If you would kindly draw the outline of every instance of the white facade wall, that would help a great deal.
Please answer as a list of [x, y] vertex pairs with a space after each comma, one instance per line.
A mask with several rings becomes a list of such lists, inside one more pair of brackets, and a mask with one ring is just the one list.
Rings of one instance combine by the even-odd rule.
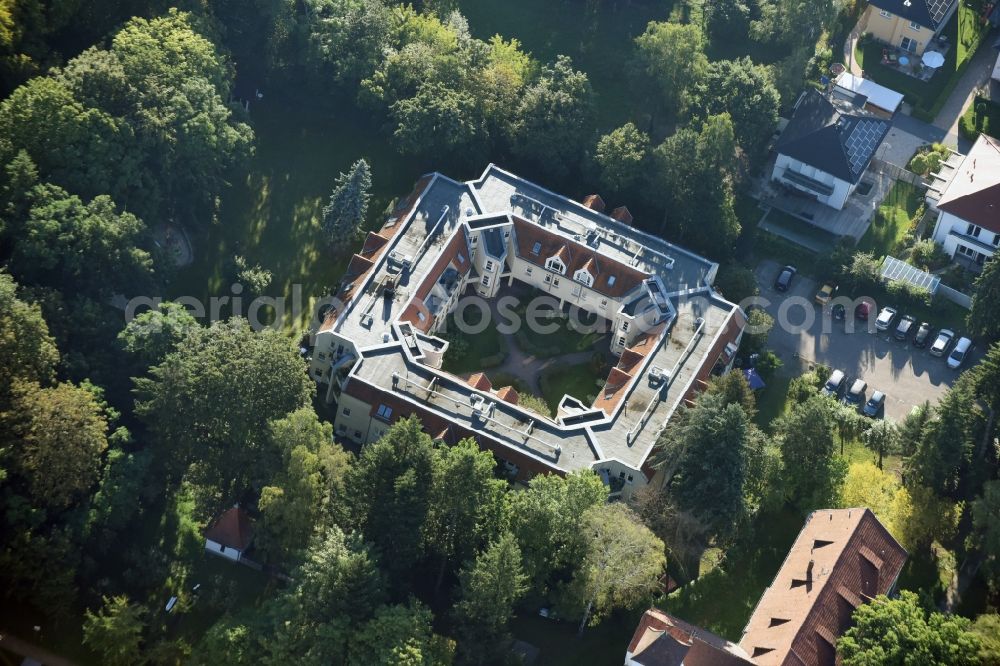
[[995, 253], [995, 249], [991, 251], [989, 247], [996, 248], [1000, 240], [1000, 235], [983, 228], [979, 228], [977, 237], [975, 229], [970, 230], [970, 223], [965, 220], [945, 211], [940, 211], [933, 235], [934, 241], [940, 245], [949, 256], [972, 260], [976, 258], [973, 252], [991, 258]]
[[[334, 422], [334, 431], [336, 436], [363, 444], [378, 438], [389, 425], [371, 417], [372, 405], [366, 403], [347, 393], [342, 393], [337, 403], [337, 412]], [[377, 425], [382, 424], [383, 428]]]
[[215, 555], [220, 556], [233, 561], [239, 561], [241, 557], [242, 552], [234, 548], [223, 546], [223, 545], [209, 539], [206, 539], [205, 550]]
[[[772, 179], [783, 183], [813, 196], [821, 203], [836, 209], [841, 210], [856, 186], [852, 183], [839, 179], [830, 174], [805, 164], [779, 152], [772, 175]], [[820, 182], [833, 188], [833, 194], [826, 196], [820, 195], [810, 190], [783, 178], [785, 170], [796, 172]]]

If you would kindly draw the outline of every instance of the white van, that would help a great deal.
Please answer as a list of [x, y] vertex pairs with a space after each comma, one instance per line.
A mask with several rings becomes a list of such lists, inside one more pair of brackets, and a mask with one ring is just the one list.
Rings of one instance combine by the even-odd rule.
[[948, 367], [952, 369], [958, 369], [962, 364], [973, 342], [968, 337], [961, 337], [948, 357], [947, 362]]

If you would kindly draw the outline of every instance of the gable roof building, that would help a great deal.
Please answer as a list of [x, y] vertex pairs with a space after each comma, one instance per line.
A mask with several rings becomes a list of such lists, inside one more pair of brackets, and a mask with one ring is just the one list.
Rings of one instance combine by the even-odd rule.
[[887, 12], [902, 19], [913, 22], [932, 31], [938, 31], [951, 15], [958, 4], [958, 0], [870, 0], [869, 4], [876, 9]]
[[778, 154], [772, 175], [772, 179], [814, 197], [820, 202], [839, 210], [856, 187], [891, 127], [890, 122], [841, 99], [826, 96], [818, 91], [811, 89], [800, 97], [795, 106], [793, 115], [777, 143], [776, 150]]
[[835, 642], [850, 626], [854, 609], [878, 595], [891, 593], [908, 555], [868, 508], [818, 510], [808, 517], [775, 578], [760, 599], [744, 631], [738, 646], [656, 609], [647, 612], [632, 638], [625, 663], [647, 666], [747, 665], [766, 666], [832, 666], [837, 663]]
[[769, 588], [765, 591], [744, 631], [739, 645], [751, 656], [753, 663], [763, 666], [793, 665], [810, 666], [832, 665], [836, 663], [836, 641], [850, 625], [853, 610], [880, 594], [887, 594], [893, 589], [907, 557], [907, 553], [868, 508], [817, 510], [810, 515]]
[[206, 550], [211, 553], [221, 555], [230, 559], [239, 560], [250, 545], [253, 538], [253, 528], [252, 523], [248, 515], [242, 508], [235, 506], [223, 512], [205, 529], [204, 534], [206, 541]]
[[974, 266], [981, 265], [989, 258], [993, 256], [1000, 245], [1000, 140], [982, 134], [959, 165], [950, 176], [951, 180], [943, 188], [935, 206], [939, 212], [933, 237], [951, 257], [964, 258]]

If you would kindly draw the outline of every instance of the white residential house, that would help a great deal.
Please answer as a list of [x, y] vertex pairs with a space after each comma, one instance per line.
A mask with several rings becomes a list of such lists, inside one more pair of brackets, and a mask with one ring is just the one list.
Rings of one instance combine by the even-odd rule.
[[236, 505], [221, 514], [206, 528], [204, 535], [206, 539], [205, 548], [207, 552], [238, 562], [251, 544], [253, 537], [253, 529], [251, 520], [245, 511]]
[[805, 194], [830, 207], [841, 210], [857, 186], [891, 126], [890, 122], [835, 96], [828, 97], [815, 90], [809, 90], [800, 97], [795, 106], [793, 116], [779, 138], [776, 149], [778, 153], [771, 179]]
[[980, 136], [943, 190], [936, 204], [939, 214], [932, 237], [952, 257], [973, 267], [981, 266], [986, 260], [994, 255], [1000, 245], [1000, 141], [984, 134]]

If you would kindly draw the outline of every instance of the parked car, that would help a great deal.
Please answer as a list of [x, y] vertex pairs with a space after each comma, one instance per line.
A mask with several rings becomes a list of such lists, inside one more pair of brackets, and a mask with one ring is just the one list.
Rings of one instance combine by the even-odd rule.
[[930, 350], [930, 354], [937, 357], [941, 357], [945, 355], [949, 348], [955, 336], [954, 332], [948, 329], [941, 329], [938, 334]]
[[834, 294], [837, 290], [837, 286], [826, 282], [814, 297], [815, 302], [823, 306], [829, 303]]
[[876, 329], [879, 331], [887, 331], [891, 326], [896, 316], [897, 312], [894, 308], [888, 307], [883, 307], [879, 313], [875, 323]]
[[826, 396], [839, 396], [843, 389], [845, 381], [845, 375], [843, 371], [839, 370], [834, 370], [829, 377], [826, 383], [821, 390], [821, 393]]
[[886, 396], [882, 391], [874, 391], [872, 395], [862, 408], [863, 415], [874, 418], [881, 414], [884, 407]]
[[832, 315], [834, 319], [839, 320], [844, 320], [846, 315], [846, 310], [844, 305], [838, 303], [833, 306], [831, 310]]
[[928, 322], [921, 322], [913, 340], [913, 345], [918, 348], [925, 348], [930, 337], [932, 330]]
[[958, 369], [964, 361], [973, 342], [968, 338], [961, 337], [948, 357], [947, 362], [949, 368], [954, 369]]
[[782, 292], [787, 291], [791, 284], [792, 279], [797, 272], [797, 269], [791, 265], [786, 265], [781, 270], [774, 283], [774, 289]]
[[901, 341], [905, 341], [909, 334], [916, 319], [909, 315], [904, 315], [899, 321], [894, 334], [895, 338]]
[[852, 405], [860, 405], [864, 400], [865, 392], [867, 388], [867, 383], [858, 377], [854, 382], [844, 398], [845, 403]]
[[855, 312], [855, 318], [862, 320], [868, 320], [872, 307], [871, 303], [867, 301], [863, 301], [856, 307]]

